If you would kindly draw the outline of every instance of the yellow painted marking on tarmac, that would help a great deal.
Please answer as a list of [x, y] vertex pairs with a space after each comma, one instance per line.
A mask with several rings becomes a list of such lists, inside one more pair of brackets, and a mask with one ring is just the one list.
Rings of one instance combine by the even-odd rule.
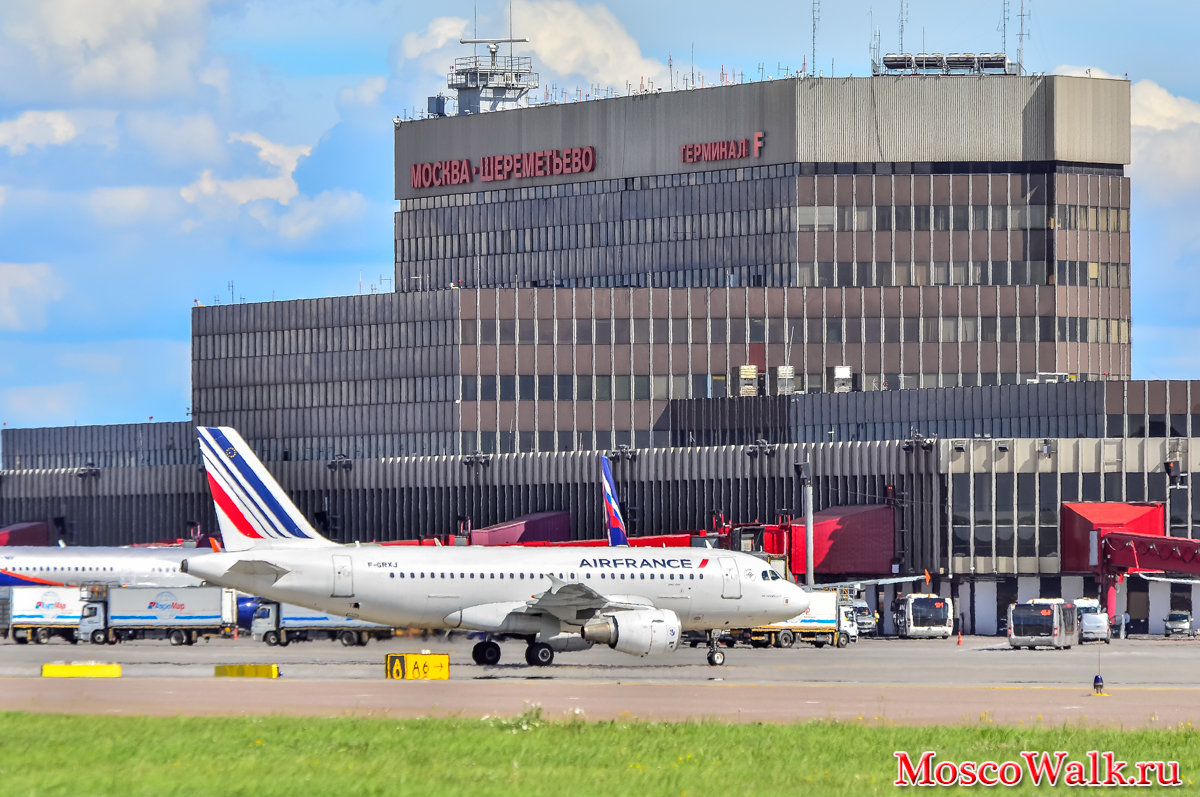
[[248, 664], [246, 665], [216, 665], [214, 669], [214, 677], [274, 678], [280, 678], [279, 664], [264, 664], [258, 665]]
[[119, 678], [122, 674], [121, 664], [109, 663], [83, 662], [69, 663], [57, 662], [53, 663], [43, 664], [41, 673], [42, 677], [55, 678], [70, 678], [74, 677], [95, 678]]

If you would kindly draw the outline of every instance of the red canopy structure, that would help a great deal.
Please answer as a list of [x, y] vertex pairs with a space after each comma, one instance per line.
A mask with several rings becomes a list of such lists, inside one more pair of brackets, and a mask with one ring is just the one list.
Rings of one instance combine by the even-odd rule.
[[[813, 513], [814, 573], [868, 575], [890, 575], [895, 552], [895, 509], [889, 505], [859, 505], [835, 507]], [[805, 572], [805, 538], [802, 526], [792, 525], [790, 562], [793, 573], [799, 576]]]
[[44, 522], [26, 522], [11, 525], [0, 529], [0, 546], [46, 546], [50, 545], [49, 527]]
[[1115, 617], [1116, 601], [1115, 587], [1118, 580], [1129, 572], [1175, 572], [1200, 575], [1200, 539], [1170, 537], [1165, 534], [1165, 512], [1163, 503], [1132, 504], [1114, 503], [1072, 503], [1062, 505], [1061, 517], [1063, 572], [1094, 572], [1102, 588], [1106, 609], [1110, 617]]

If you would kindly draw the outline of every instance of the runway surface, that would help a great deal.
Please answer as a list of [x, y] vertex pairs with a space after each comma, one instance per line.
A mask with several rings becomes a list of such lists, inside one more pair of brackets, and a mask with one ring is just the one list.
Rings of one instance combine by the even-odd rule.
[[[0, 710], [111, 714], [206, 715], [268, 714], [334, 716], [349, 714], [395, 717], [517, 715], [537, 704], [549, 718], [624, 719], [650, 721], [715, 719], [734, 722], [791, 722], [822, 718], [878, 724], [986, 723], [1059, 725], [1065, 722], [1128, 727], [1200, 726], [1200, 678], [1193, 667], [1200, 641], [1140, 639], [1062, 651], [1012, 651], [1001, 638], [966, 638], [962, 647], [952, 641], [865, 640], [844, 650], [803, 647], [787, 650], [738, 648], [727, 652], [726, 667], [707, 667], [702, 647], [652, 659], [637, 659], [605, 649], [560, 655], [552, 668], [530, 668], [523, 664], [521, 643], [506, 643], [500, 666], [483, 668], [470, 663], [470, 641], [460, 638], [444, 642], [403, 638], [354, 649], [322, 641], [274, 648], [248, 641], [220, 640], [177, 649], [159, 641], [114, 646], [0, 644]], [[424, 650], [451, 653], [451, 680], [441, 682], [383, 681], [383, 654]], [[42, 662], [79, 660], [113, 661], [123, 664], [124, 677], [118, 680], [62, 680], [37, 678]], [[212, 678], [214, 664], [279, 663], [284, 677], [277, 681]], [[1097, 669], [1105, 675], [1109, 697], [1092, 697], [1090, 686]]]

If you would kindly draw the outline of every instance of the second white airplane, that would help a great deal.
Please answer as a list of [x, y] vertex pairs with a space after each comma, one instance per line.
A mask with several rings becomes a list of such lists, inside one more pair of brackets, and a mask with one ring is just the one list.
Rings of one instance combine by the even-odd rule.
[[[526, 660], [529, 665], [551, 665], [556, 652], [582, 650], [599, 643], [635, 656], [656, 655], [676, 650], [683, 630], [708, 630], [710, 665], [723, 665], [724, 655], [715, 642], [720, 631], [782, 621], [802, 613], [809, 603], [807, 592], [780, 577], [761, 560], [744, 554], [713, 549], [628, 547], [606, 457], [600, 457], [611, 548], [423, 547], [336, 544], [318, 535], [236, 431], [225, 427], [200, 427], [199, 439], [226, 551], [182, 561], [181, 571], [212, 583], [275, 600], [398, 627], [466, 629], [527, 641]], [[494, 665], [500, 660], [500, 645], [489, 639], [474, 646], [473, 657], [478, 664]]]

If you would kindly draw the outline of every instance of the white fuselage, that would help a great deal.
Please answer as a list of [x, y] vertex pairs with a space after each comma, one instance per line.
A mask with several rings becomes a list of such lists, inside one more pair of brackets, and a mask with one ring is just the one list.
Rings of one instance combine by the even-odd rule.
[[179, 563], [184, 559], [197, 559], [212, 552], [202, 548], [156, 547], [138, 548], [104, 547], [46, 547], [0, 547], [0, 586], [15, 586], [101, 584], [117, 586], [150, 586], [177, 587], [198, 585], [201, 580], [179, 571]]
[[[742, 628], [789, 618], [807, 608], [807, 594], [793, 583], [763, 577], [770, 567], [754, 557], [726, 551], [686, 548], [567, 548], [367, 546], [258, 550], [208, 555], [186, 563], [189, 574], [215, 583], [279, 601], [356, 617], [390, 626], [423, 628], [468, 627], [488, 629], [454, 613], [475, 607], [496, 605], [499, 617], [553, 587], [550, 574], [562, 581], [586, 585], [614, 602], [645, 605], [676, 612], [684, 629]], [[230, 570], [241, 559], [247, 563]]]

